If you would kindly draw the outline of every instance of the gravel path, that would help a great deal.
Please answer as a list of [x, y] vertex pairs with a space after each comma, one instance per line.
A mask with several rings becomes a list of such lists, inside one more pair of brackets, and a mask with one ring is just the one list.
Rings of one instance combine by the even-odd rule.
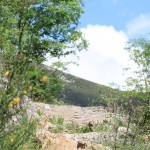
[[36, 107], [37, 110], [41, 110], [44, 114], [49, 115], [52, 117], [54, 116], [59, 117], [60, 117], [64, 118], [64, 122], [67, 123], [74, 122], [80, 124], [80, 125], [89, 123], [91, 121], [95, 123], [100, 122], [101, 122], [106, 119], [109, 119], [109, 115], [106, 110], [105, 110], [101, 107], [88, 107], [70, 106], [64, 106], [52, 105], [40, 103], [35, 103]]

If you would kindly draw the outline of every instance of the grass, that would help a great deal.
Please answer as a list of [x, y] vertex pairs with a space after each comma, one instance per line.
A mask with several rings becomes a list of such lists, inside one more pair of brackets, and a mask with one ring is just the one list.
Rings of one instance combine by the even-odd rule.
[[147, 142], [137, 141], [135, 145], [128, 144], [124, 145], [123, 143], [117, 142], [114, 144], [114, 142], [108, 142], [104, 144], [110, 147], [114, 150], [150, 150], [150, 146], [149, 142]]
[[66, 125], [64, 125], [64, 118], [60, 117], [55, 117], [55, 116], [49, 120], [49, 122], [57, 126], [55, 128], [50, 130], [51, 132], [56, 133], [62, 133], [64, 130], [65, 129], [68, 133], [72, 134], [73, 133], [81, 133], [96, 132], [112, 132], [112, 130], [109, 125], [108, 122], [99, 123], [90, 127], [88, 123], [84, 125], [82, 125], [82, 126], [74, 122], [70, 123]]
[[49, 130], [50, 132], [55, 133], [62, 133], [64, 130], [64, 125], [63, 127], [64, 123], [64, 118], [60, 117], [55, 117], [55, 116], [52, 118], [50, 118], [49, 122], [55, 125], [56, 125], [56, 127], [52, 129]]
[[[64, 124], [64, 118], [60, 117], [55, 117], [55, 116], [49, 120], [52, 124], [56, 125], [56, 127], [52, 129], [50, 129], [50, 132], [55, 133], [64, 133], [65, 130], [68, 133], [73, 134], [77, 133], [78, 134], [93, 132], [102, 133], [115, 133], [115, 127], [117, 130], [117, 127], [122, 126], [126, 126], [126, 122], [122, 121], [117, 118], [113, 118], [113, 120], [109, 121], [105, 120], [101, 123], [93, 124], [91, 128], [88, 123], [82, 126], [74, 122], [73, 122], [69, 124]], [[114, 150], [149, 150], [150, 148], [150, 144], [147, 143], [150, 143], [150, 139], [145, 140], [142, 135], [140, 137], [136, 139], [135, 144], [136, 145], [132, 145], [132, 135], [131, 137], [127, 137], [127, 142], [128, 143], [124, 144], [124, 137], [118, 140], [117, 138], [116, 142], [114, 141], [108, 141], [103, 143], [103, 145], [110, 147]]]
[[113, 132], [113, 130], [112, 126], [108, 123], [102, 122], [104, 123], [98, 123], [93, 130], [95, 132]]
[[49, 122], [53, 123], [51, 124], [59, 125], [63, 125], [64, 123], [64, 118], [60, 117], [55, 117], [55, 116], [52, 118], [50, 118]]
[[91, 130], [87, 125], [81, 126], [76, 123], [71, 122], [73, 123], [66, 125], [66, 129], [67, 129], [69, 133], [86, 133], [91, 132]]
[[63, 133], [64, 129], [64, 127], [62, 126], [57, 126], [56, 128], [48, 130], [51, 132], [54, 133]]

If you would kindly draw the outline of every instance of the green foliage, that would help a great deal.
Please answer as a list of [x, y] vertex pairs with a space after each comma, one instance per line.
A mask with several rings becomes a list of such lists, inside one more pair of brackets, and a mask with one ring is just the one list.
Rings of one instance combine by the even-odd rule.
[[[0, 75], [1, 73], [0, 83], [1, 87], [0, 88], [0, 94], [1, 92], [0, 99], [0, 140], [1, 144], [0, 145], [0, 149], [17, 149], [24, 145], [28, 139], [29, 136], [33, 134], [35, 128], [34, 127], [34, 123], [30, 122], [28, 119], [26, 112], [26, 107], [23, 105], [22, 100], [24, 95], [26, 95], [28, 86], [30, 85], [28, 80], [28, 75], [26, 72], [22, 72], [25, 74], [19, 74], [23, 67], [23, 65], [22, 65], [18, 68], [14, 68], [13, 73], [9, 71], [5, 72], [7, 68], [3, 66], [1, 66], [5, 68], [1, 70]], [[10, 141], [9, 136], [12, 136], [11, 144], [9, 141]], [[14, 117], [16, 121], [12, 121]]]
[[[120, 125], [125, 127], [132, 130], [131, 136], [129, 137], [127, 132], [122, 141], [120, 142], [116, 140], [113, 147], [116, 149], [149, 149], [148, 141], [145, 139], [138, 138], [150, 134], [150, 103], [150, 50], [150, 44], [149, 40], [143, 39], [138, 39], [134, 40], [131, 40], [126, 48], [129, 53], [130, 57], [131, 63], [134, 63], [136, 66], [136, 70], [131, 70], [133, 68], [126, 68], [126, 72], [130, 70], [132, 71], [132, 76], [128, 78], [126, 82], [127, 84], [126, 88], [124, 89], [125, 91], [121, 93], [120, 98], [116, 99], [117, 104], [121, 104], [117, 106], [119, 106], [121, 111], [120, 113], [125, 114], [126, 117], [125, 122], [120, 122], [118, 119], [114, 125], [115, 128], [117, 133], [117, 129]], [[116, 96], [116, 93], [115, 95], [113, 91], [113, 95]], [[111, 103], [113, 100], [112, 98]]]
[[32, 90], [31, 89], [30, 97], [35, 101], [37, 101], [49, 103], [53, 103], [55, 100], [57, 95], [60, 90], [62, 85], [59, 76], [57, 76], [53, 73], [48, 73], [48, 72], [45, 68], [41, 66], [42, 67], [35, 67], [29, 70], [30, 78]]
[[80, 127], [77, 123], [73, 122], [68, 124], [67, 123], [66, 127], [68, 131], [66, 131], [72, 134], [73, 133], [82, 133]]
[[106, 86], [100, 85], [93, 82], [91, 82], [69, 74], [63, 73], [62, 76], [64, 78], [62, 84], [63, 82], [64, 88], [62, 90], [63, 95], [59, 95], [59, 98], [65, 102], [66, 103], [75, 105], [84, 106], [82, 107], [89, 106], [93, 106], [104, 105], [106, 104], [104, 100], [101, 96], [104, 93], [100, 93], [99, 90], [99, 86], [101, 86], [101, 90], [102, 88], [104, 92], [107, 87]]
[[[146, 39], [140, 39], [142, 38], [134, 40], [133, 40], [129, 42], [127, 49], [129, 51], [130, 55], [130, 59], [135, 62], [136, 66], [137, 64], [137, 69], [133, 71], [134, 76], [129, 78], [129, 79], [127, 82], [128, 86], [135, 89], [130, 93], [130, 99], [135, 101], [138, 99], [136, 98], [140, 99], [138, 107], [133, 109], [136, 110], [134, 114], [136, 114], [139, 112], [141, 116], [141, 120], [138, 120], [140, 125], [144, 126], [145, 125], [150, 127], [150, 110], [149, 112], [150, 104], [150, 64], [150, 41]], [[150, 132], [150, 130], [146, 131], [149, 132]], [[139, 105], [141, 106], [140, 108]]]
[[63, 125], [64, 122], [64, 118], [60, 117], [55, 117], [55, 116], [49, 120], [52, 124]]
[[49, 122], [55, 125], [56, 127], [53, 128], [49, 130], [50, 132], [55, 133], [62, 133], [64, 130], [64, 126], [63, 128], [64, 122], [64, 118], [60, 117], [55, 117], [55, 116], [52, 118], [50, 118]]
[[76, 123], [72, 122], [72, 123], [66, 125], [67, 132], [72, 133], [83, 133], [96, 132], [100, 133], [107, 132], [112, 132], [112, 128], [111, 130], [109, 126], [108, 126], [109, 124], [102, 122], [104, 123], [100, 123], [94, 124], [95, 125], [91, 127], [91, 125], [90, 127], [88, 122], [86, 125], [79, 125]]
[[134, 145], [123, 145], [119, 142], [115, 143], [117, 144], [115, 146], [113, 142], [107, 142], [106, 145], [111, 147], [116, 150], [149, 150], [150, 148], [149, 144], [141, 141], [139, 141], [138, 140], [137, 145], [132, 146]]
[[27, 149], [28, 148], [30, 150], [41, 150], [42, 146], [42, 144], [40, 140], [39, 140], [34, 136], [32, 136], [29, 142], [29, 145], [26, 147], [20, 150], [24, 150], [26, 148]]
[[[1, 126], [0, 142], [0, 149], [12, 149], [10, 150], [22, 149], [31, 143], [27, 143], [25, 142], [30, 140], [29, 136], [30, 137], [34, 136], [35, 129], [36, 123], [34, 120], [29, 120], [27, 116], [23, 115], [25, 116], [21, 119], [20, 118], [18, 124], [13, 123], [7, 124], [7, 128], [6, 126], [4, 130], [3, 131]], [[21, 115], [20, 113], [19, 115]]]
[[[87, 47], [87, 43], [83, 38], [81, 32], [78, 31], [77, 28], [79, 22], [78, 21], [82, 13], [84, 12], [82, 8], [82, 0], [67, 1], [67, 0], [59, 2], [54, 0], [51, 1], [47, 0], [25, 1], [17, 0], [11, 1], [7, 1], [1, 0], [1, 8], [0, 17], [1, 15], [0, 26], [1, 42], [0, 41], [1, 52], [5, 57], [5, 61], [8, 58], [10, 64], [10, 58], [16, 58], [16, 59], [20, 58], [26, 61], [34, 60], [38, 62], [42, 62], [45, 58], [45, 54], [50, 53], [50, 55], [54, 57], [58, 57], [67, 55], [71, 53], [76, 53], [76, 49], [79, 51]], [[7, 49], [7, 56], [2, 52]], [[18, 63], [21, 64], [20, 60]]]
[[[38, 101], [41, 99], [41, 101], [52, 101], [56, 96], [60, 83], [57, 76], [48, 76], [45, 71], [39, 69], [39, 67], [44, 60], [46, 60], [46, 54], [48, 54], [52, 57], [59, 57], [68, 55], [72, 53], [75, 54], [76, 52], [86, 48], [87, 44], [81, 33], [77, 28], [81, 14], [84, 12], [82, 8], [83, 6], [82, 0], [78, 0], [70, 1], [66, 0], [62, 1], [54, 0], [1, 0], [0, 3], [0, 149], [13, 149], [11, 150], [23, 149], [23, 145], [30, 140], [30, 135], [32, 135], [35, 128], [33, 123], [28, 122], [28, 116], [22, 125], [22, 122], [26, 113], [26, 109], [23, 104], [23, 98], [25, 95]], [[17, 123], [10, 124], [9, 128], [7, 127], [12, 120], [13, 116], [19, 118]], [[13, 139], [10, 140], [9, 137], [12, 133]]]
[[103, 123], [99, 123], [93, 128], [93, 132], [103, 133], [104, 132], [113, 132], [113, 128], [111, 127], [110, 123], [106, 122], [106, 124], [104, 120]]

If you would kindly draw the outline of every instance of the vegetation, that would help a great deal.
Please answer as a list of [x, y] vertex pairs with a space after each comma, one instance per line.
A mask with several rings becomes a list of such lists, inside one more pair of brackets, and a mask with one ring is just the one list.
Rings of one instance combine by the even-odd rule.
[[49, 120], [52, 124], [63, 125], [64, 123], [64, 118], [60, 117], [55, 117], [55, 116]]
[[[130, 125], [130, 123], [134, 122], [136, 131], [135, 132], [132, 141], [132, 145], [136, 145], [136, 140], [140, 134], [145, 134], [149, 135], [150, 133], [150, 82], [149, 78], [150, 72], [150, 48], [150, 43], [148, 40], [142, 39], [137, 39], [130, 42], [129, 43], [127, 49], [129, 51], [130, 55], [130, 59], [134, 61], [137, 66], [137, 70], [136, 70], [133, 72], [134, 76], [129, 78], [127, 82], [127, 83], [129, 90], [129, 95], [126, 96], [129, 98], [128, 107], [129, 120], [128, 121], [128, 128]], [[135, 100], [138, 104], [134, 105], [135, 104]], [[125, 145], [126, 141], [124, 141], [124, 143]], [[140, 117], [139, 115], [140, 113]]]
[[[103, 96], [105, 95], [105, 97], [109, 95], [107, 93], [106, 91], [109, 87], [102, 85], [100, 85], [96, 83], [89, 81], [80, 78], [66, 73], [62, 73], [62, 83], [64, 86], [64, 87], [61, 92], [61, 95], [59, 95], [59, 99], [60, 99], [66, 103], [81, 106], [83, 107], [88, 106], [96, 106], [101, 105], [105, 106], [107, 105], [105, 100]], [[111, 88], [110, 88], [110, 89], [114, 90]], [[119, 94], [119, 89], [118, 92]]]
[[[81, 32], [77, 30], [80, 16], [84, 13], [82, 0], [74, 0], [70, 1], [66, 0], [61, 1], [55, 0], [1, 0], [0, 3], [0, 149], [22, 150], [28, 148], [33, 149], [37, 149], [41, 147], [41, 143], [33, 138], [34, 137], [37, 120], [33, 119], [32, 116], [28, 116], [26, 112], [27, 107], [25, 104], [28, 98], [37, 101], [50, 103], [58, 101], [59, 98], [68, 103], [83, 106], [88, 106], [103, 105], [112, 108], [113, 113], [125, 114], [127, 119], [125, 123], [116, 121], [114, 125], [114, 130], [117, 134], [117, 129], [120, 124], [128, 129], [127, 130], [126, 134], [120, 142], [115, 139], [113, 146], [116, 149], [122, 149], [126, 148], [131, 149], [138, 149], [145, 146], [148, 142], [150, 133], [150, 40], [140, 39], [130, 41], [126, 49], [129, 51], [131, 60], [137, 65], [137, 69], [132, 73], [135, 75], [127, 80], [127, 87], [124, 92], [121, 91], [117, 88], [111, 88], [103, 86], [78, 78], [76, 78], [71, 75], [61, 73], [61, 77], [58, 71], [49, 71], [41, 67], [46, 58], [47, 53], [51, 57], [61, 58], [70, 54], [75, 54], [80, 51], [87, 48], [87, 42], [83, 37]], [[74, 132], [78, 132], [103, 131], [109, 130], [105, 124], [98, 125], [93, 129], [88, 126], [88, 125], [81, 128], [73, 124], [67, 127], [72, 133], [71, 129], [73, 126]], [[52, 118], [51, 122], [55, 124], [63, 125], [64, 121], [63, 118]], [[53, 63], [53, 66], [65, 68], [61, 62]], [[132, 134], [129, 138], [128, 133], [129, 129], [132, 129]], [[54, 131], [57, 133], [62, 130], [60, 126], [59, 130]], [[64, 92], [64, 95], [59, 94], [58, 91]], [[61, 83], [65, 84], [64, 88], [62, 89]], [[147, 136], [147, 142], [143, 137]]]
[[38, 68], [46, 58], [46, 54], [48, 54], [52, 57], [57, 57], [66, 56], [86, 48], [87, 44], [80, 31], [77, 30], [80, 16], [84, 13], [82, 0], [78, 0], [70, 1], [66, 0], [62, 1], [54, 0], [48, 1], [50, 0], [1, 0], [0, 3], [0, 94], [0, 149], [9, 149], [13, 150], [22, 149], [26, 149], [26, 147], [30, 147], [28, 141], [30, 140], [29, 136], [34, 134], [35, 122], [32, 118], [30, 119], [26, 114], [26, 108], [23, 100], [25, 96], [35, 99], [38, 102], [40, 98], [42, 102], [47, 99], [52, 102], [55, 97], [55, 91], [59, 85], [58, 80], [52, 76], [48, 77], [45, 73], [45, 71], [40, 71]]
[[105, 121], [102, 123], [100, 123], [100, 122], [91, 126], [90, 127], [90, 123], [88, 123], [84, 125], [80, 125], [74, 122], [66, 124], [64, 124], [64, 118], [60, 117], [55, 117], [55, 116], [48, 121], [53, 124], [54, 125], [55, 125], [57, 126], [51, 129], [50, 128], [50, 132], [55, 133], [61, 133], [65, 131], [63, 130], [67, 131], [67, 133], [75, 134], [76, 133], [83, 133], [96, 132], [100, 133], [109, 132], [113, 132], [113, 127], [110, 128], [110, 122], [106, 121], [105, 123]]
[[[148, 140], [149, 142], [150, 128], [150, 76], [149, 78], [150, 72], [150, 43], [148, 40], [144, 39], [138, 39], [134, 40], [131, 40], [128, 44], [127, 49], [130, 55], [130, 59], [135, 63], [137, 67], [136, 70], [131, 70], [133, 71], [132, 73], [133, 77], [129, 77], [127, 81], [127, 85], [125, 89], [125, 92], [122, 92], [121, 97], [115, 97], [115, 99], [111, 99], [110, 102], [114, 104], [116, 104], [119, 109], [119, 115], [124, 114], [128, 118], [127, 119], [122, 125], [126, 127], [127, 129], [126, 135], [124, 136], [124, 140], [120, 142], [116, 140], [113, 147], [116, 149], [144, 149], [149, 149]], [[130, 138], [128, 135], [130, 129], [132, 129], [132, 135]], [[126, 68], [126, 71], [130, 70], [132, 68]], [[117, 126], [118, 122], [116, 125], [116, 133], [117, 131]], [[143, 138], [143, 137], [147, 137], [148, 138]]]

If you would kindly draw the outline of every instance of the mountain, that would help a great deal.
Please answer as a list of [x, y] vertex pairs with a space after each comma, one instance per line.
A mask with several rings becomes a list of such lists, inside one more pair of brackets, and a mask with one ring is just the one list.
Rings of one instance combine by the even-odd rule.
[[106, 86], [100, 85], [96, 83], [80, 78], [69, 74], [63, 73], [63, 75], [61, 79], [63, 80], [64, 88], [62, 93], [64, 93], [64, 96], [62, 97], [60, 97], [60, 99], [67, 103], [75, 105], [83, 106], [87, 106], [100, 105], [105, 105], [105, 103], [102, 99], [101, 97], [100, 90], [101, 88], [104, 89], [106, 88]]
[[121, 91], [113, 89], [107, 86], [102, 85], [86, 80], [75, 76], [64, 72], [59, 70], [55, 70], [54, 68], [49, 67], [43, 64], [42, 69], [46, 70], [47, 74], [48, 75], [52, 75], [59, 76], [61, 80], [62, 84], [62, 88], [61, 89], [58, 93], [57, 98], [67, 104], [75, 105], [84, 107], [87, 106], [96, 106], [101, 105], [106, 106], [107, 104], [106, 99], [110, 98], [110, 99], [119, 94]]

